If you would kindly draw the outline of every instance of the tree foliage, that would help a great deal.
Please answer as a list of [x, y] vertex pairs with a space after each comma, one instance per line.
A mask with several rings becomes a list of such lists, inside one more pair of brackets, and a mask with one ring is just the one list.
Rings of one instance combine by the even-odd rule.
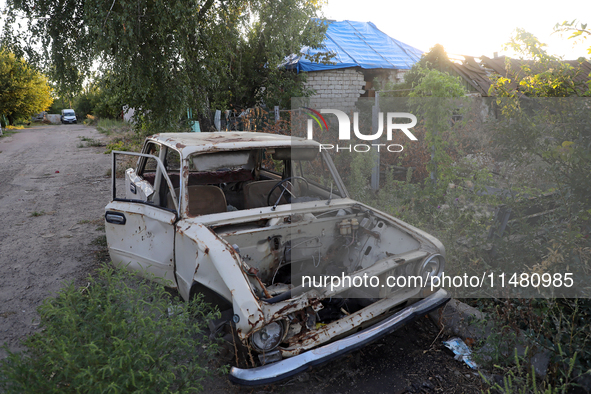
[[[506, 66], [508, 70], [508, 77], [501, 76], [493, 77], [493, 83], [489, 90], [489, 94], [504, 97], [516, 97], [520, 95], [535, 97], [552, 97], [591, 96], [591, 85], [589, 85], [589, 75], [585, 75], [582, 68], [576, 67], [556, 56], [548, 54], [545, 48], [546, 44], [540, 42], [533, 34], [518, 28], [505, 46], [506, 49], [510, 49], [521, 57], [520, 66], [515, 66], [508, 62]], [[581, 82], [581, 76], [586, 78], [586, 82]]]
[[[554, 28], [554, 32], [560, 32], [558, 33], [566, 32], [570, 32], [571, 34], [567, 39], [579, 39], [586, 40], [591, 34], [591, 29], [589, 29], [587, 23], [579, 22], [576, 20], [571, 21], [564, 21], [561, 23], [557, 23]], [[586, 52], [591, 56], [591, 45]]]
[[86, 84], [81, 93], [77, 95], [74, 106], [76, 113], [80, 116], [92, 115], [101, 118], [116, 118], [120, 117], [122, 112], [121, 103], [121, 93], [115, 83], [112, 73], [107, 73]]
[[46, 77], [26, 63], [22, 58], [17, 58], [14, 54], [1, 48], [0, 53], [0, 115], [5, 115], [12, 126], [16, 121], [26, 119], [35, 114], [45, 110], [50, 106], [52, 102], [50, 85], [49, 87]]
[[427, 52], [422, 55], [421, 59], [412, 66], [404, 75], [404, 81], [400, 82], [395, 82], [389, 81], [383, 86], [377, 81], [375, 81], [378, 90], [392, 91], [381, 95], [383, 96], [396, 97], [402, 97], [409, 96], [411, 92], [415, 89], [429, 70], [435, 70], [449, 74], [452, 70], [451, 62], [444, 48], [441, 44], [436, 44]]
[[[229, 60], [228, 72], [221, 76], [218, 90], [212, 93], [214, 103], [221, 107], [226, 106], [244, 107], [264, 103], [270, 107], [278, 105], [286, 108], [290, 106], [291, 97], [308, 96], [311, 92], [304, 89], [303, 83], [305, 76], [286, 71], [276, 66], [282, 63], [287, 55], [299, 52], [303, 45], [318, 46], [324, 38], [326, 26], [318, 20], [310, 20], [320, 5], [320, 2], [303, 2], [299, 0], [261, 2], [257, 8], [255, 22], [250, 25], [246, 34], [238, 38], [236, 45]], [[319, 57], [316, 61], [321, 61], [329, 55]]]
[[162, 1], [138, 0], [68, 0], [57, 2], [50, 0], [7, 0], [8, 15], [24, 15], [29, 18], [28, 27], [32, 37], [41, 40], [42, 46], [48, 49], [45, 58], [50, 78], [56, 82], [58, 93], [79, 92], [97, 61], [117, 89], [120, 104], [136, 108], [145, 121], [161, 131], [179, 126], [179, 119], [186, 117], [187, 108], [191, 108], [207, 119], [213, 109], [225, 109], [229, 106], [244, 107], [265, 103], [269, 106], [285, 102], [284, 92], [301, 94], [303, 83], [298, 77], [277, 68], [284, 56], [297, 51], [304, 45], [318, 47], [324, 37], [325, 25], [313, 18], [319, 11], [322, 2], [315, 0], [184, 0]]
[[449, 74], [452, 69], [450, 60], [444, 48], [441, 44], [435, 44], [428, 52], [424, 53], [420, 60], [405, 74], [404, 80], [410, 87], [414, 87], [420, 83], [425, 74], [425, 70], [437, 70], [441, 72]]

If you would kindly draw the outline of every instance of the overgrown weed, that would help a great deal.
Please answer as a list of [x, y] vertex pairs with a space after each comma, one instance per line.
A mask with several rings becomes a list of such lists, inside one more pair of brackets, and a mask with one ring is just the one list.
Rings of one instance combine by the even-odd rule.
[[89, 117], [87, 124], [96, 124], [97, 131], [98, 131], [108, 137], [107, 142], [100, 145], [101, 146], [106, 146], [105, 154], [110, 154], [113, 150], [124, 151], [139, 151], [144, 141], [144, 136], [136, 132], [131, 124], [118, 120], [103, 118], [98, 119]]
[[78, 148], [87, 147], [99, 147], [106, 146], [104, 142], [99, 140], [87, 137], [81, 136], [79, 136], [82, 142], [80, 142], [77, 146]]
[[97, 122], [96, 129], [102, 134], [109, 136], [112, 134], [119, 134], [124, 133], [130, 130], [131, 126], [127, 123], [119, 120], [110, 119], [106, 118], [100, 118]]
[[186, 393], [200, 391], [205, 378], [215, 372], [216, 368], [212, 362], [218, 347], [204, 332], [208, 321], [218, 314], [198, 298], [186, 303], [173, 296], [162, 286], [123, 270], [116, 270], [106, 263], [89, 278], [86, 286], [77, 288], [71, 282], [54, 297], [47, 298], [39, 308], [40, 330], [24, 341], [25, 350], [19, 354], [7, 350], [9, 356], [0, 363], [0, 390], [9, 393], [35, 392], [54, 393], [61, 392], [110, 393], [142, 392], [147, 393], [175, 392]]

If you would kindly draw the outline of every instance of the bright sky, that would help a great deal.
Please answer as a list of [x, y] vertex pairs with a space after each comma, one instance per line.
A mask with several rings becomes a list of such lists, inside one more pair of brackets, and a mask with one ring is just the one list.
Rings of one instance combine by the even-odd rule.
[[522, 28], [534, 34], [543, 43], [548, 44], [547, 50], [550, 54], [564, 56], [566, 60], [588, 57], [587, 49], [591, 44], [591, 37], [585, 41], [576, 43], [573, 39], [567, 40], [568, 35], [552, 34], [554, 24], [575, 19], [591, 25], [591, 0], [561, 0], [557, 1], [541, 0], [497, 0], [491, 1], [457, 0], [453, 1], [437, 0], [395, 1], [389, 0], [329, 0], [324, 9], [325, 17], [336, 20], [371, 21], [382, 31], [393, 38], [426, 52], [437, 43], [443, 45], [448, 54], [482, 56], [492, 57], [494, 52], [510, 56], [514, 54], [502, 50], [502, 45], [510, 40], [511, 34], [515, 28]]

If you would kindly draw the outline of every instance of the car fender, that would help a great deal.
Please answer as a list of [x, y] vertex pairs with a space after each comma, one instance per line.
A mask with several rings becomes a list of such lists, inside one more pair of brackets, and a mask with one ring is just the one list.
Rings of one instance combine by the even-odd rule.
[[240, 257], [233, 247], [203, 224], [183, 220], [177, 223], [177, 234], [175, 242], [176, 275], [179, 286], [179, 291], [184, 299], [189, 299], [191, 288], [196, 282], [209, 288], [232, 303], [235, 317], [234, 318], [238, 334], [242, 338], [246, 338], [252, 330], [262, 326], [264, 322], [264, 315], [251, 286], [242, 269], [243, 265]]

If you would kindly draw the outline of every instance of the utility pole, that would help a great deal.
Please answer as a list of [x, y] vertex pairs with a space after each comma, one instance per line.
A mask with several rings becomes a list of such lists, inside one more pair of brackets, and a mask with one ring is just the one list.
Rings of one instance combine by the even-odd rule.
[[[374, 153], [374, 167], [372, 168], [371, 179], [371, 188], [374, 192], [379, 190], [380, 176], [380, 154], [379, 149], [375, 149]], [[378, 131], [379, 123], [380, 110], [379, 103], [379, 91], [375, 91], [375, 103], [372, 107], [372, 132]], [[379, 143], [379, 140], [375, 142]], [[377, 146], [374, 143], [373, 146]]]

